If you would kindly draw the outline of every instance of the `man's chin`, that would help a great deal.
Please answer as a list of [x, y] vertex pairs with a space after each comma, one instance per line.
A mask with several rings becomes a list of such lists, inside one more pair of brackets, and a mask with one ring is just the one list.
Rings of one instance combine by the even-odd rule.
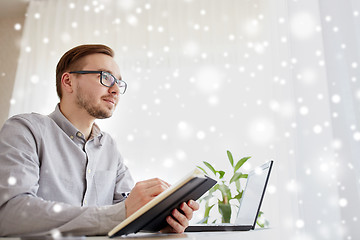
[[113, 114], [113, 112], [109, 112], [111, 113], [107, 113], [99, 114], [97, 118], [100, 119], [105, 119], [110, 118]]
[[95, 118], [100, 119], [105, 119], [110, 118], [113, 114], [114, 111], [109, 110], [107, 111], [103, 111], [89, 112], [89, 114]]

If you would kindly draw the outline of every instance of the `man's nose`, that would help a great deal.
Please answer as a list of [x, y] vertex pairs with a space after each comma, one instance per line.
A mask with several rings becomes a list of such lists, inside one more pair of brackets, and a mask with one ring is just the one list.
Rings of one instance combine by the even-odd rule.
[[114, 95], [119, 95], [120, 94], [120, 90], [119, 86], [115, 83], [112, 87], [109, 88], [109, 93], [113, 94]]

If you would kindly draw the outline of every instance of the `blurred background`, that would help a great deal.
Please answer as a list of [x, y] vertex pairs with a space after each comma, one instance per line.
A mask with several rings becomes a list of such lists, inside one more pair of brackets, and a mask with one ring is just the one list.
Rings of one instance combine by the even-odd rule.
[[[204, 161], [211, 162], [217, 169], [231, 170], [225, 150], [231, 150], [236, 161], [245, 156], [253, 156], [243, 167], [244, 173], [273, 158], [275, 163], [262, 209], [275, 232], [269, 239], [359, 239], [360, 195], [360, 84], [359, 73], [360, 35], [360, 2], [355, 0], [279, 0], [275, 1], [255, 0], [136, 0], [0, 0], [0, 55], [1, 103], [0, 125], [10, 116], [26, 112], [51, 113], [58, 101], [55, 88], [55, 67], [61, 56], [69, 49], [80, 44], [91, 43], [107, 44], [115, 50], [115, 58], [128, 85], [127, 93], [121, 96], [117, 111], [111, 119], [97, 121], [102, 129], [113, 136], [136, 181], [157, 177], [173, 183]], [[194, 220], [203, 218], [200, 213]]]

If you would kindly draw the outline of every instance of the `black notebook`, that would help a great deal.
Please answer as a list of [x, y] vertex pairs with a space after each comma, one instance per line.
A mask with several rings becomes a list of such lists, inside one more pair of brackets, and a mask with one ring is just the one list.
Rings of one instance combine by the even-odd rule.
[[191, 225], [187, 228], [186, 228], [185, 232], [193, 232], [216, 231], [245, 231], [252, 230], [255, 228], [258, 215], [264, 196], [266, 188], [269, 178], [273, 163], [273, 161], [270, 161], [265, 164], [261, 166], [256, 168], [248, 174], [247, 182], [242, 197], [240, 204], [238, 214], [235, 223], [209, 224], [199, 224]]
[[108, 234], [109, 237], [112, 237], [134, 233], [141, 231], [146, 231], [157, 232], [167, 226], [166, 217], [170, 215], [172, 210], [179, 207], [182, 202], [186, 202], [190, 200], [196, 200], [199, 198], [213, 186], [217, 183], [215, 180], [206, 176], [200, 170], [195, 169], [176, 184], [173, 185], [146, 204], [111, 230]]

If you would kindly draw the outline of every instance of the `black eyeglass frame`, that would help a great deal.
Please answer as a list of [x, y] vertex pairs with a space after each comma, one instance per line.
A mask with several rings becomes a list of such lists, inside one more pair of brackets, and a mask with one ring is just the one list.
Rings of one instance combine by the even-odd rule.
[[[123, 94], [125, 93], [127, 88], [127, 84], [125, 81], [117, 79], [117, 78], [110, 73], [105, 71], [71, 71], [70, 74], [100, 74], [100, 82], [102, 85], [110, 88], [111, 87], [116, 83], [118, 86], [120, 90], [120, 93]], [[114, 80], [112, 84], [111, 85], [107, 85], [103, 83], [103, 73], [109, 74]], [[121, 83], [125, 84], [124, 85], [124, 87], [122, 89]]]

